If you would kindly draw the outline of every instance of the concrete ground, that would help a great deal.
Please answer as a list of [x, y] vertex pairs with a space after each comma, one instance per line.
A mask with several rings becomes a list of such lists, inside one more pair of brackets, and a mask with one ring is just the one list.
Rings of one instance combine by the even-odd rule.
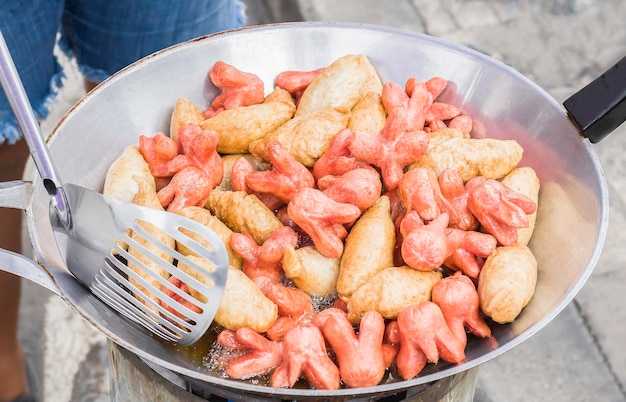
[[[498, 1], [428, 0], [288, 0], [247, 0], [250, 25], [284, 21], [343, 21], [387, 25], [402, 29], [422, 32], [477, 49], [509, 64], [545, 89], [560, 103], [626, 55], [626, 2], [619, 0], [502, 0]], [[626, 328], [626, 271], [623, 266], [626, 262], [624, 223], [626, 219], [626, 126], [621, 126], [616, 132], [594, 147], [601, 161], [609, 187], [611, 220], [605, 247], [597, 267], [574, 301], [546, 327], [512, 350], [480, 366], [475, 401], [626, 401], [626, 350], [623, 345]], [[24, 283], [20, 336], [37, 380], [36, 393], [42, 401], [109, 401], [106, 343], [104, 337], [89, 326], [58, 297], [31, 283]], [[80, 77], [70, 60], [62, 60], [68, 68], [68, 79], [53, 113], [43, 126], [48, 132], [67, 108], [83, 95]]]

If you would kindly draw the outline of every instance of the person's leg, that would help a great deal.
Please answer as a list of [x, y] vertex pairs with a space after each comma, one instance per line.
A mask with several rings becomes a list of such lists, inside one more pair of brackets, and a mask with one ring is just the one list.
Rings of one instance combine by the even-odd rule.
[[[59, 80], [60, 75], [59, 67], [54, 58], [53, 51], [62, 10], [62, 0], [55, 1], [45, 0], [4, 0], [0, 9], [0, 28], [30, 100], [38, 118], [44, 118], [47, 113], [46, 104], [52, 95], [51, 81]], [[0, 401], [9, 401], [29, 393], [23, 352], [18, 340], [18, 319], [20, 296], [20, 278], [0, 270]], [[13, 113], [5, 96], [4, 91], [0, 91], [0, 181], [21, 179], [29, 153], [24, 140], [19, 140], [20, 136]], [[21, 253], [21, 234], [23, 211], [0, 207], [0, 247], [16, 252]]]
[[63, 50], [75, 56], [80, 70], [88, 81], [99, 83], [122, 68], [145, 56], [172, 45], [212, 33], [240, 27], [245, 24], [245, 5], [238, 0], [173, 0], [169, 1], [137, 0], [67, 0], [63, 17], [63, 37], [61, 42]]

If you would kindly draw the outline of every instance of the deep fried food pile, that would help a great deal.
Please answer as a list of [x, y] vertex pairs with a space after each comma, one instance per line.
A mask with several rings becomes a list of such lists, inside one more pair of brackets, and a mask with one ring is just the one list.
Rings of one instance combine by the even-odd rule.
[[[473, 119], [460, 108], [440, 100], [449, 88], [444, 77], [410, 78], [404, 83], [382, 82], [366, 55], [348, 55], [312, 71], [281, 71], [268, 95], [261, 79], [220, 60], [208, 73], [220, 94], [206, 105], [199, 106], [181, 97], [174, 105], [169, 136], [164, 133], [140, 136], [138, 146], [130, 145], [111, 166], [106, 178], [104, 194], [181, 214], [213, 228], [227, 248], [230, 266], [225, 293], [213, 326], [222, 330], [216, 344], [231, 352], [221, 363], [227, 376], [240, 380], [265, 375], [273, 387], [292, 387], [301, 378], [318, 390], [379, 385], [389, 370], [404, 380], [416, 377], [427, 364], [442, 360], [455, 364], [464, 361], [468, 336], [491, 337], [489, 322], [506, 323], [513, 322], [532, 297], [537, 279], [537, 264], [527, 244], [533, 231], [540, 183], [532, 168], [519, 166], [524, 149], [515, 141], [472, 137]], [[334, 300], [330, 307], [315, 305], [314, 298]], [[186, 285], [176, 278], [169, 280], [179, 287]], [[185, 255], [191, 252], [181, 247], [178, 251]], [[165, 305], [177, 302], [160, 300]]]

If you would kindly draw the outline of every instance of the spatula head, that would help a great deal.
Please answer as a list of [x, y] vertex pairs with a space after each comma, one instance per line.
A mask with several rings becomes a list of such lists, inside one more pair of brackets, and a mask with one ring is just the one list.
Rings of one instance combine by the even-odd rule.
[[69, 222], [62, 224], [53, 202], [51, 206], [51, 222], [58, 247], [70, 272], [110, 307], [164, 339], [184, 345], [197, 341], [208, 329], [220, 305], [228, 274], [228, 257], [223, 243], [219, 237], [207, 227], [181, 215], [140, 206], [115, 199], [73, 184], [65, 184], [60, 189], [65, 197], [69, 212]]

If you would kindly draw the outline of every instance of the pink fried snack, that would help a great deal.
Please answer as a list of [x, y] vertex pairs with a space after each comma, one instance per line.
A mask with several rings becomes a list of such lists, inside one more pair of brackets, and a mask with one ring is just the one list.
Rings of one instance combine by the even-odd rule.
[[259, 276], [253, 280], [264, 294], [278, 306], [278, 311], [279, 317], [266, 334], [269, 339], [276, 341], [281, 340], [289, 329], [295, 326], [300, 322], [309, 320], [314, 312], [311, 297], [296, 287], [285, 286], [267, 277]]
[[283, 285], [267, 277], [256, 277], [254, 281], [264, 294], [278, 306], [278, 314], [284, 316], [300, 316], [304, 314], [310, 318], [313, 312], [311, 297], [299, 289], [295, 287]]
[[217, 61], [213, 66], [209, 72], [209, 77], [214, 85], [221, 89], [221, 93], [215, 97], [212, 103], [204, 113], [206, 118], [209, 118], [223, 110], [226, 110], [241, 106], [246, 106], [261, 103], [264, 99], [264, 85], [261, 79], [254, 74], [243, 72], [232, 66], [222, 61]]
[[484, 263], [484, 259], [473, 254], [468, 251], [461, 248], [458, 248], [445, 260], [443, 265], [455, 271], [460, 271], [465, 275], [473, 280], [477, 280]]
[[311, 172], [303, 165], [293, 158], [280, 142], [274, 141], [268, 144], [268, 151], [272, 169], [267, 171], [256, 171], [251, 173], [246, 176], [246, 185], [253, 191], [264, 194], [271, 194], [287, 204], [295, 195], [299, 191], [304, 188], [311, 188], [315, 186], [315, 181]]
[[430, 95], [423, 86], [423, 91], [414, 91], [415, 96], [409, 98], [403, 89], [393, 82], [383, 85], [382, 101], [389, 115], [386, 123], [378, 136], [358, 131], [353, 133], [349, 147], [351, 152], [355, 157], [380, 168], [385, 187], [389, 190], [395, 189], [399, 184], [403, 174], [404, 167], [416, 161], [424, 155], [427, 149], [429, 138], [423, 130], [423, 103], [428, 101]]
[[431, 221], [441, 214], [441, 209], [439, 200], [443, 198], [439, 186], [436, 175], [431, 169], [420, 167], [409, 170], [402, 178], [398, 187], [398, 194], [404, 205], [407, 211], [415, 210], [424, 221]]
[[203, 207], [206, 203], [212, 190], [211, 183], [205, 172], [198, 168], [190, 165], [174, 175], [171, 181], [165, 187], [158, 191], [157, 196], [161, 204], [167, 211], [174, 212], [189, 206], [199, 206]]
[[328, 356], [323, 335], [319, 329], [312, 323], [304, 323], [291, 328], [285, 335], [283, 339], [283, 361], [273, 373], [270, 383], [272, 387], [280, 388], [293, 386], [302, 374], [313, 388], [334, 390], [340, 388], [340, 377], [339, 370]]
[[221, 181], [223, 174], [223, 164], [220, 156], [216, 150], [219, 135], [213, 131], [203, 130], [193, 123], [180, 128], [178, 135], [179, 145], [161, 133], [157, 133], [152, 139], [140, 138], [140, 149], [149, 163], [153, 176], [157, 178], [168, 178], [189, 167], [195, 167], [205, 172], [208, 180], [208, 186], [212, 189]]
[[[444, 90], [447, 86], [448, 83], [446, 79], [438, 76], [435, 76], [426, 81], [425, 84], [427, 91], [432, 95], [432, 99], [436, 99]], [[412, 78], [407, 81], [406, 90], [408, 94], [412, 92], [409, 87]]]
[[275, 80], [275, 86], [282, 88], [289, 92], [296, 100], [296, 104], [297, 104], [304, 91], [324, 70], [326, 68], [321, 68], [309, 71], [286, 71], [279, 73]]
[[428, 225], [410, 224], [408, 222], [421, 222], [419, 218], [413, 217], [417, 214], [414, 210], [406, 216], [402, 221], [400, 229], [404, 239], [401, 248], [401, 254], [403, 259], [407, 265], [415, 269], [423, 271], [431, 271], [441, 266], [447, 257], [457, 248], [449, 242], [445, 231], [448, 225], [449, 219], [447, 213], [443, 213], [433, 220]]
[[351, 152], [349, 146], [352, 136], [351, 130], [347, 129], [343, 129], [334, 135], [326, 151], [315, 163], [313, 167], [313, 174], [316, 181], [323, 177], [328, 175], [339, 176], [355, 168], [359, 165], [355, 157], [351, 156]]
[[480, 303], [478, 294], [474, 285], [470, 278], [458, 272], [453, 275], [442, 279], [435, 284], [432, 291], [432, 301], [439, 306], [449, 327], [456, 337], [462, 344], [464, 348], [468, 340], [465, 328], [475, 335], [484, 338], [488, 337], [492, 334], [490, 328], [480, 315]]
[[287, 212], [292, 221], [310, 236], [319, 252], [323, 255], [330, 258], [339, 258], [343, 252], [343, 240], [347, 235], [347, 229], [342, 225], [353, 223], [361, 214], [359, 208], [354, 205], [336, 202], [319, 190], [310, 188], [304, 188], [298, 192], [287, 206]]
[[259, 200], [265, 204], [270, 210], [277, 210], [285, 203], [273, 195], [264, 193], [265, 194], [254, 192], [253, 190], [249, 189], [246, 183], [246, 176], [255, 171], [255, 170], [251, 163], [246, 158], [241, 157], [233, 164], [231, 172], [231, 185], [234, 191], [244, 191], [249, 194], [255, 194]]
[[331, 314], [324, 320], [320, 327], [324, 337], [334, 350], [338, 362], [341, 378], [346, 385], [355, 388], [360, 387], [375, 386], [380, 382], [384, 375], [386, 368], [383, 350], [383, 337], [385, 330], [384, 318], [377, 312], [371, 309], [362, 318], [357, 335], [354, 331], [353, 327], [345, 315]]
[[245, 354], [230, 361], [226, 367], [226, 372], [229, 377], [236, 379], [244, 379], [268, 373], [273, 369], [281, 364], [283, 360], [283, 347], [281, 343], [271, 341], [249, 328], [244, 327], [237, 330], [233, 340], [232, 335], [226, 336], [222, 336], [223, 332], [218, 336], [218, 342], [223, 346], [228, 347], [233, 346], [240, 350], [247, 350]]
[[347, 172], [340, 176], [324, 176], [317, 182], [318, 188], [323, 191], [325, 195], [337, 202], [344, 203], [348, 203], [356, 206], [362, 211], [370, 207], [380, 197], [382, 189], [382, 185], [378, 171], [366, 165], [365, 167], [354, 169]]
[[154, 177], [170, 177], [173, 175], [159, 176], [158, 172], [162, 169], [161, 167], [169, 162], [179, 154], [179, 148], [176, 142], [161, 132], [149, 137], [141, 135], [139, 139], [139, 149], [142, 155], [150, 167], [151, 172]]
[[411, 349], [420, 349], [431, 363], [437, 363], [440, 358], [451, 363], [460, 363], [465, 357], [464, 346], [447, 325], [443, 314], [438, 305], [432, 302], [426, 301], [411, 306], [405, 309], [398, 315], [397, 320], [400, 338], [400, 350], [398, 356], [398, 364], [400, 364], [400, 356], [416, 353]]
[[223, 176], [223, 163], [221, 158], [216, 149], [219, 140], [219, 136], [215, 131], [207, 130], [202, 130], [197, 124], [190, 124], [180, 128], [178, 134], [178, 139], [181, 145], [183, 154], [190, 159], [193, 165], [203, 170], [207, 175], [209, 179], [211, 189], [215, 188], [221, 181]]
[[441, 193], [443, 198], [439, 204], [441, 209], [450, 215], [450, 226], [465, 230], [476, 230], [479, 223], [475, 216], [471, 213], [467, 207], [467, 203], [468, 195], [461, 176], [455, 169], [446, 169], [441, 172], [438, 180]]
[[260, 276], [264, 276], [276, 281], [281, 281], [283, 273], [281, 262], [284, 255], [285, 248], [289, 245], [293, 247], [297, 246], [298, 238], [297, 234], [289, 226], [283, 226], [272, 233], [261, 246], [257, 244], [249, 233], [233, 233], [230, 237], [229, 242], [234, 251], [238, 253], [243, 259], [243, 264], [242, 271], [250, 278], [254, 280]]
[[458, 129], [467, 133], [471, 133], [473, 129], [473, 119], [468, 115], [460, 115], [453, 118], [448, 124], [448, 128], [454, 128]]
[[470, 277], [477, 277], [480, 270], [474, 257], [486, 258], [494, 251], [497, 245], [497, 240], [492, 235], [473, 231], [467, 231], [448, 227], [449, 220], [447, 212], [442, 213], [427, 225], [422, 222], [416, 211], [411, 211], [402, 220], [400, 224], [400, 231], [403, 238], [401, 249], [401, 255], [406, 264], [415, 269], [429, 271], [437, 268], [442, 265], [453, 261], [462, 262], [462, 258], [470, 258], [475, 265], [448, 266], [453, 269], [460, 269], [468, 272]]
[[517, 239], [517, 228], [528, 227], [529, 223], [527, 215], [535, 212], [537, 205], [529, 198], [512, 190], [496, 180], [477, 177], [469, 180], [466, 186], [469, 193], [467, 208], [473, 213], [484, 228], [497, 239], [499, 244], [506, 246], [515, 243]]

